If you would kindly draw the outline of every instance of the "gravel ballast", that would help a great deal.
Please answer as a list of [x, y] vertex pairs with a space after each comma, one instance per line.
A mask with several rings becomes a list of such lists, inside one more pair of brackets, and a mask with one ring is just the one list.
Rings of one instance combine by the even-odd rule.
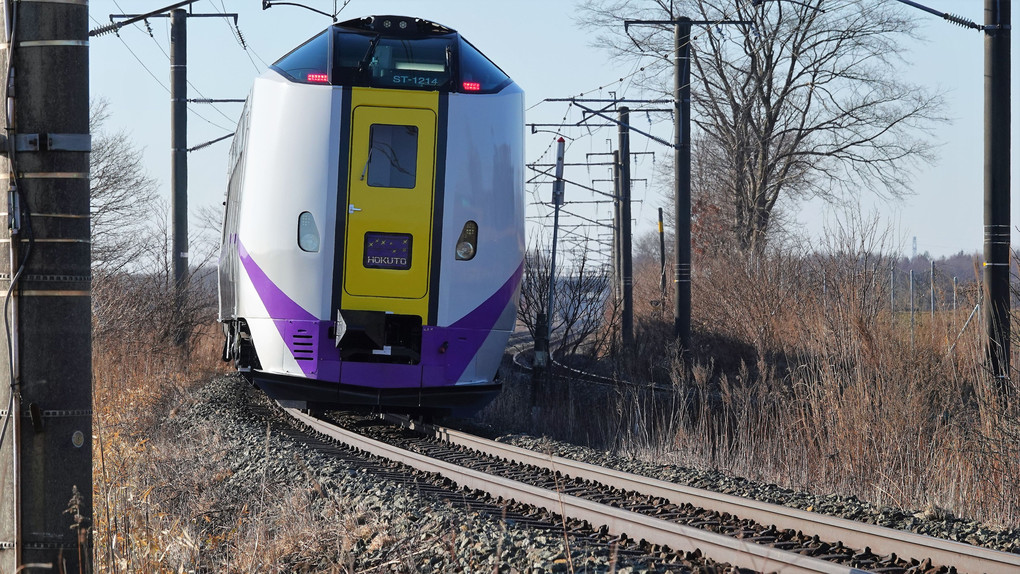
[[974, 521], [958, 518], [940, 510], [913, 511], [884, 506], [877, 506], [852, 496], [818, 495], [726, 475], [720, 472], [698, 470], [669, 465], [658, 465], [557, 441], [519, 434], [494, 437], [499, 441], [532, 450], [634, 474], [721, 493], [734, 495], [848, 519], [989, 548], [995, 550], [1020, 554], [1020, 529], [996, 529]]
[[[351, 466], [348, 462], [294, 437], [292, 428], [262, 394], [234, 375], [215, 378], [195, 392], [188, 404], [175, 409], [160, 429], [169, 440], [194, 441], [196, 431], [214, 434], [226, 445], [220, 452], [218, 480], [198, 487], [219, 511], [194, 522], [198, 540], [213, 540], [239, 519], [230, 509], [254, 510], [253, 501], [274, 497], [301, 512], [267, 528], [263, 548], [273, 547], [273, 564], [278, 571], [471, 572], [539, 572], [688, 572], [699, 567], [682, 563], [662, 565], [636, 551], [619, 550], [564, 536], [562, 531], [528, 528], [466, 504], [456, 504], [412, 483], [391, 480], [372, 471]], [[649, 463], [552, 440], [516, 434], [496, 438], [517, 446], [653, 478], [978, 545], [1020, 554], [1020, 530], [998, 530], [943, 514], [878, 507], [855, 498], [811, 494], [727, 476], [722, 473]], [[272, 517], [261, 517], [263, 523], [273, 525]]]
[[[266, 534], [265, 546], [278, 545], [277, 571], [471, 572], [507, 572], [653, 572], [726, 571], [726, 568], [697, 571], [698, 558], [673, 564], [656, 564], [632, 543], [617, 550], [611, 546], [592, 544], [559, 531], [521, 526], [463, 504], [455, 504], [411, 483], [405, 485], [351, 465], [295, 438], [290, 426], [263, 395], [235, 376], [215, 378], [196, 392], [189, 405], [175, 410], [162, 429], [170, 436], [193, 437], [198, 428], [214, 434], [228, 447], [221, 452], [224, 480], [205, 486], [205, 497], [216, 499], [220, 510], [253, 506], [252, 501], [271, 497], [289, 496], [294, 506], [302, 508], [304, 518], [292, 519], [291, 523]], [[195, 521], [199, 539], [213, 539], [218, 532], [233, 527], [230, 512], [219, 512], [216, 520]], [[296, 537], [298, 527], [306, 531]]]

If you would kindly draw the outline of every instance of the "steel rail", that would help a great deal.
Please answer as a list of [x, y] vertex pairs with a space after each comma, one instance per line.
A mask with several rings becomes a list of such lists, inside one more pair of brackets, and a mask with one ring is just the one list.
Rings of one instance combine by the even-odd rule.
[[779, 530], [790, 529], [809, 532], [831, 542], [839, 541], [847, 546], [862, 549], [869, 546], [872, 552], [922, 560], [930, 558], [932, 563], [955, 567], [959, 573], [988, 574], [1015, 574], [1020, 571], [1020, 556], [963, 543], [879, 526], [677, 484], [605, 468], [485, 439], [458, 431], [433, 425], [416, 423], [404, 417], [386, 415], [386, 419], [453, 444], [519, 463], [547, 468], [573, 478], [589, 480], [650, 496], [663, 498], [677, 505], [685, 503], [750, 520], [766, 525], [775, 525]]
[[491, 496], [519, 502], [596, 525], [605, 525], [612, 534], [624, 534], [629, 538], [688, 552], [700, 549], [702, 554], [714, 560], [761, 572], [851, 574], [865, 574], [861, 570], [749, 542], [728, 536], [659, 519], [477, 471], [415, 453], [356, 434], [305, 414], [296, 409], [284, 409], [290, 416], [318, 432], [368, 453], [401, 463], [422, 471], [438, 473], [462, 487], [486, 492]]
[[[507, 345], [507, 353], [509, 353], [512, 363], [526, 370], [530, 371], [532, 367], [523, 363], [520, 356], [529, 349], [533, 347], [533, 342], [529, 333], [517, 331], [513, 331]], [[531, 342], [531, 347], [527, 344]]]
[[[659, 384], [645, 385], [629, 381], [619, 380], [583, 371], [557, 361], [553, 352], [550, 352], [550, 361], [560, 369], [566, 372], [573, 377], [564, 377], [573, 380], [602, 385], [624, 386], [649, 388], [654, 391], [663, 392], [673, 391], [672, 387]], [[530, 371], [532, 367], [523, 363], [520, 359], [521, 355], [532, 347], [527, 345], [527, 340], [516, 343], [512, 341], [508, 343], [508, 347], [513, 349], [511, 357], [512, 362], [522, 368]]]

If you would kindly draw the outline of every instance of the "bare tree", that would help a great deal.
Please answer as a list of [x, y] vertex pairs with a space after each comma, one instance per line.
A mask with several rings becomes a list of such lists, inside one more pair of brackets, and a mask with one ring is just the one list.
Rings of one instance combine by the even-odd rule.
[[93, 136], [90, 157], [90, 210], [92, 245], [92, 265], [94, 273], [114, 273], [131, 264], [140, 255], [146, 228], [152, 220], [158, 189], [157, 182], [146, 173], [142, 161], [142, 151], [133, 145], [128, 134], [123, 131], [109, 133], [102, 128], [109, 116], [108, 103], [104, 99], [92, 102], [90, 112], [90, 130]]
[[824, 278], [824, 285], [816, 285], [814, 291], [822, 296], [823, 318], [827, 326], [832, 348], [846, 349], [858, 358], [870, 360], [875, 356], [877, 339], [886, 333], [879, 333], [879, 316], [889, 309], [888, 277], [893, 260], [891, 254], [892, 230], [882, 225], [877, 213], [866, 214], [856, 210], [849, 210], [831, 227], [826, 229], [821, 251], [812, 258], [814, 281]]
[[599, 332], [607, 316], [607, 306], [611, 292], [611, 275], [609, 270], [593, 261], [587, 248], [589, 240], [585, 239], [572, 259], [573, 269], [569, 275], [560, 280], [557, 290], [557, 315], [559, 322], [552, 323], [561, 335], [558, 350], [576, 354], [582, 346], [593, 342], [588, 339]]
[[[135, 346], [151, 352], [177, 352], [169, 345], [175, 333], [185, 333], [186, 343], [184, 350], [189, 353], [202, 326], [212, 323], [215, 316], [216, 290], [214, 257], [216, 252], [208, 233], [191, 242], [192, 265], [185, 284], [184, 307], [179, 309], [174, 302], [174, 283], [171, 254], [172, 239], [169, 211], [166, 201], [152, 201], [147, 223], [134, 239], [134, 257], [128, 268], [113, 272], [95, 273], [93, 284], [93, 336], [97, 342], [132, 341]], [[199, 219], [205, 221], [211, 216], [203, 210]]]
[[[611, 278], [607, 270], [593, 261], [587, 248], [589, 240], [584, 239], [579, 249], [575, 250], [572, 257], [563, 256], [557, 266], [555, 302], [550, 323], [550, 332], [555, 333], [558, 341], [557, 351], [575, 353], [584, 345], [594, 348], [600, 348], [604, 346], [597, 336], [602, 334], [602, 327], [607, 318], [607, 307], [610, 297]], [[538, 313], [546, 313], [548, 309], [549, 261], [545, 250], [540, 244], [526, 252], [524, 274], [518, 308], [518, 320], [527, 327], [534, 339], [536, 333]]]
[[145, 172], [141, 153], [125, 132], [107, 133], [102, 127], [109, 114], [107, 102], [101, 100], [91, 105], [90, 127], [93, 137], [90, 164], [90, 178], [93, 290], [93, 335], [98, 344], [111, 344], [127, 341], [151, 351], [163, 348], [171, 333], [188, 332], [189, 344], [201, 326], [212, 321], [216, 296], [214, 259], [218, 248], [219, 210], [212, 208], [200, 209], [197, 215], [199, 225], [193, 227], [190, 239], [191, 267], [186, 286], [185, 308], [179, 311], [174, 306], [169, 216], [166, 202], [158, 198], [158, 183]]
[[545, 313], [548, 306], [549, 262], [542, 249], [535, 247], [525, 253], [525, 264], [518, 306], [517, 318], [528, 330], [534, 341], [538, 329], [537, 318], [539, 313]]
[[688, 0], [675, 3], [669, 0], [594, 0], [580, 8], [582, 25], [603, 32], [597, 41], [619, 58], [652, 52], [659, 57], [645, 69], [644, 87], [672, 93], [673, 27], [631, 27], [631, 37], [624, 36], [622, 19], [671, 19], [681, 16], [712, 22], [727, 19], [754, 22], [749, 26], [703, 26], [692, 35], [692, 117], [719, 164], [715, 167], [732, 210], [734, 234], [740, 247], [758, 254], [764, 249], [774, 210], [781, 200], [814, 197], [836, 200], [866, 189], [888, 198], [905, 194], [912, 167], [933, 160], [933, 145], [923, 138], [932, 123], [941, 120], [941, 95], [903, 81], [896, 69], [903, 64], [903, 39], [911, 37], [915, 26], [894, 3], [871, 0], [824, 0], [750, 2], [729, 0]]

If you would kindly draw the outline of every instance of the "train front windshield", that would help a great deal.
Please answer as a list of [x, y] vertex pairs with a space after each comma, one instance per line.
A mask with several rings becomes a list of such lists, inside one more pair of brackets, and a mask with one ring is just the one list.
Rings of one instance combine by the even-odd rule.
[[272, 67], [294, 81], [305, 83], [328, 83], [335, 85], [473, 93], [496, 93], [511, 83], [510, 78], [472, 45], [455, 32], [445, 29], [444, 33], [412, 35], [391, 34], [352, 29], [345, 23], [337, 25], [306, 42], [276, 62]]
[[408, 39], [338, 33], [334, 37], [334, 84], [353, 85], [368, 85], [372, 87], [416, 88], [448, 91], [452, 75], [453, 48], [456, 38], [451, 37]]

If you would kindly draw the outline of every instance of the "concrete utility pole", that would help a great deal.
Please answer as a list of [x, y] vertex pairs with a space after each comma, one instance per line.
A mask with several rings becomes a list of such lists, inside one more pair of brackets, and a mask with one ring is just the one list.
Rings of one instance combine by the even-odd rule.
[[984, 128], [984, 172], [984, 278], [988, 297], [985, 307], [989, 366], [994, 377], [1000, 397], [1006, 398], [1011, 374], [1010, 363], [1010, 200], [1010, 38], [1011, 0], [985, 0]]
[[622, 195], [620, 150], [613, 150], [613, 184], [614, 196], [613, 200], [614, 212], [613, 235], [613, 277], [614, 293], [617, 299], [623, 301], [623, 274], [621, 230], [621, 199]]
[[[176, 313], [179, 318], [184, 308], [185, 296], [189, 273], [188, 236], [188, 189], [187, 136], [187, 13], [182, 7], [171, 11], [170, 54], [171, 84], [171, 175], [173, 228], [172, 247], [172, 264], [174, 279], [174, 304]], [[183, 328], [178, 327], [174, 333], [176, 345], [185, 344], [185, 334]]]
[[675, 219], [676, 231], [674, 239], [675, 277], [674, 336], [685, 356], [689, 353], [691, 345], [691, 292], [692, 270], [691, 239], [691, 160], [690, 137], [691, 126], [690, 113], [690, 34], [692, 25], [705, 25], [716, 26], [733, 24], [748, 25], [750, 21], [721, 20], [713, 21], [694, 21], [684, 16], [669, 20], [632, 20], [624, 22], [625, 30], [632, 25], [674, 25], [674, 141], [672, 145], [675, 151], [674, 173], [675, 179]]
[[985, 319], [987, 340], [987, 358], [989, 369], [996, 380], [997, 391], [1002, 399], [1009, 400], [1010, 360], [1010, 333], [1011, 301], [1009, 277], [1010, 255], [1010, 120], [1011, 50], [1010, 46], [1011, 0], [985, 0], [985, 22], [983, 26], [959, 16], [938, 11], [911, 0], [899, 0], [899, 2], [935, 15], [960, 26], [985, 32], [984, 79], [984, 258]]
[[[595, 117], [599, 117], [618, 126], [621, 149], [613, 151], [613, 192], [612, 197], [614, 209], [613, 228], [613, 276], [614, 294], [623, 304], [624, 324], [624, 340], [629, 343], [633, 320], [626, 320], [628, 312], [632, 314], [632, 295], [633, 279], [632, 275], [630, 190], [633, 181], [645, 181], [630, 177], [631, 158], [636, 155], [650, 154], [654, 156], [654, 152], [647, 151], [631, 152], [629, 148], [629, 133], [634, 132], [668, 147], [673, 144], [629, 124], [629, 107], [621, 106], [616, 110], [619, 118], [610, 117], [607, 107], [596, 109], [589, 107], [584, 103], [598, 103], [615, 105], [623, 103], [644, 104], [664, 103], [666, 100], [605, 99], [551, 98], [546, 100], [551, 102], [562, 101], [569, 102]], [[534, 127], [568, 127], [564, 124], [527, 124]], [[674, 112], [671, 110], [642, 108], [637, 111], [652, 112]], [[589, 152], [588, 156], [605, 154]], [[624, 139], [627, 143], [626, 150], [622, 148]], [[539, 171], [538, 164], [530, 167]], [[589, 167], [598, 164], [586, 163]], [[597, 193], [602, 193], [597, 190], [588, 188]], [[626, 168], [626, 176], [622, 175]], [[603, 124], [597, 127], [607, 127]]]
[[629, 107], [623, 106], [618, 109], [619, 117], [619, 171], [620, 235], [622, 278], [622, 344], [628, 348], [633, 342], [633, 277], [631, 243], [631, 199], [629, 113]]
[[679, 18], [674, 23], [674, 51], [675, 55], [674, 82], [674, 95], [675, 119], [674, 132], [676, 152], [674, 169], [675, 179], [675, 220], [676, 230], [674, 239], [675, 261], [675, 279], [674, 336], [680, 343], [681, 351], [686, 358], [691, 346], [690, 332], [691, 324], [691, 197], [690, 98], [690, 42], [691, 20], [687, 18]]
[[3, 421], [0, 454], [0, 571], [92, 572], [92, 419], [89, 182], [89, 105], [88, 2], [18, 2], [16, 13], [4, 13], [5, 50], [0, 58], [10, 57], [9, 74], [3, 79], [4, 101], [0, 109], [6, 125], [2, 172], [7, 193], [6, 226], [0, 226], [0, 237], [7, 245], [0, 255], [3, 291], [12, 293], [3, 310], [10, 329], [3, 329], [0, 406]]
[[[174, 4], [143, 14], [123, 14], [110, 16], [112, 23], [92, 30], [89, 36], [99, 36], [116, 31], [128, 24], [153, 18], [171, 17], [170, 41], [171, 45], [170, 61], [171, 77], [171, 135], [172, 245], [171, 262], [174, 279], [174, 304], [177, 317], [181, 317], [184, 309], [189, 278], [188, 207], [188, 176], [187, 153], [226, 139], [229, 135], [209, 141], [189, 149], [187, 143], [187, 20], [195, 17], [232, 18], [236, 26], [238, 17], [236, 13], [195, 14], [184, 9], [198, 0], [183, 0]], [[177, 325], [174, 335], [176, 345], [184, 345], [187, 334], [182, 325]], [[243, 102], [244, 100], [227, 99], [223, 100], [202, 99], [194, 101], [201, 103], [228, 102]], [[114, 18], [124, 19], [119, 22], [113, 22]]]

